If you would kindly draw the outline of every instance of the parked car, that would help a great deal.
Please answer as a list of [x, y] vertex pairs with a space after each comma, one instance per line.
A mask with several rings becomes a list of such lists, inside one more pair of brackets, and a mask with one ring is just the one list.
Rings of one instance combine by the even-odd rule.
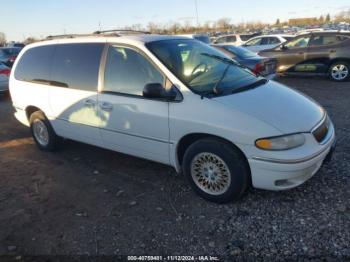
[[294, 36], [292, 35], [264, 35], [262, 36], [258, 36], [250, 39], [242, 45], [244, 47], [256, 53], [263, 50], [274, 48], [282, 43], [283, 43], [294, 38]]
[[338, 81], [345, 81], [349, 79], [350, 61], [350, 33], [336, 32], [313, 32], [297, 36], [292, 40], [282, 44], [276, 48], [259, 52], [260, 56], [272, 57], [278, 60], [277, 72], [285, 74], [321, 75], [328, 75], [331, 80]]
[[243, 47], [236, 46], [230, 45], [213, 45], [214, 47], [223, 52], [228, 56], [236, 61], [252, 70], [255, 74], [263, 76], [268, 79], [272, 79], [275, 77], [277, 62], [277, 60], [273, 58], [268, 58], [262, 57], [258, 55]]
[[227, 44], [234, 45], [238, 46], [243, 44], [245, 42], [251, 38], [255, 36], [256, 35], [248, 34], [229, 34], [231, 35], [226, 35], [218, 37], [217, 37], [213, 43], [214, 44]]
[[6, 47], [4, 48], [0, 48], [0, 62], [2, 62], [6, 65], [10, 67], [12, 67], [13, 64], [16, 58], [20, 52], [22, 50], [19, 48], [10, 48]]
[[195, 39], [204, 43], [209, 44], [210, 44], [211, 41], [209, 36], [206, 34], [186, 34], [182, 35], [178, 35], [181, 36], [190, 38]]
[[330, 159], [334, 147], [335, 133], [333, 125], [324, 108], [309, 98], [279, 83], [257, 76], [247, 69], [240, 66], [215, 48], [195, 40], [182, 37], [159, 35], [101, 35], [83, 37], [73, 36], [45, 41], [26, 46], [15, 63], [10, 78], [10, 90], [16, 117], [22, 123], [30, 127], [34, 140], [40, 149], [46, 151], [54, 150], [62, 137], [109, 149], [173, 166], [179, 172], [183, 173], [196, 193], [208, 200], [223, 203], [239, 198], [251, 184], [258, 189], [283, 190], [298, 186], [313, 176], [325, 161]]
[[4, 64], [0, 62], [0, 94], [1, 94], [8, 91], [9, 81], [9, 77], [11, 70], [11, 69]]
[[25, 47], [25, 44], [21, 43], [17, 43], [11, 42], [13, 43], [9, 43], [8, 46], [8, 47], [12, 47], [19, 48], [21, 49]]

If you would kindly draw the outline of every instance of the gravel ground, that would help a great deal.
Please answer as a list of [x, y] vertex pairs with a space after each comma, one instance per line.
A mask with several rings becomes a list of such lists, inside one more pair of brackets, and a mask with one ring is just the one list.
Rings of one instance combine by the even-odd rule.
[[0, 99], [0, 255], [115, 255], [212, 255], [228, 261], [259, 258], [267, 261], [274, 260], [326, 259], [336, 261], [350, 259], [350, 136], [350, 83], [334, 83], [325, 79], [309, 78], [283, 78], [278, 80], [311, 96], [327, 109], [336, 127], [338, 145], [332, 162], [323, 166], [314, 177], [298, 188], [283, 192], [273, 192], [251, 189], [240, 202], [222, 205], [206, 202], [195, 195], [186, 184], [183, 177], [176, 174], [173, 169], [163, 165], [66, 140], [62, 149], [55, 153], [43, 153], [36, 148], [26, 127], [21, 126], [14, 118], [9, 97]]

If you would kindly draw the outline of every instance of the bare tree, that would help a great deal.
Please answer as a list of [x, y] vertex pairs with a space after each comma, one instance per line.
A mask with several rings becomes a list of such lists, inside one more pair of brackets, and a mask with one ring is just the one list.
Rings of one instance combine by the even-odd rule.
[[34, 37], [28, 37], [24, 40], [24, 44], [27, 44], [25, 45], [33, 43], [40, 41], [36, 38]]
[[226, 30], [230, 29], [232, 25], [231, 24], [230, 22], [232, 21], [228, 18], [222, 18], [217, 21], [217, 25], [218, 29]]

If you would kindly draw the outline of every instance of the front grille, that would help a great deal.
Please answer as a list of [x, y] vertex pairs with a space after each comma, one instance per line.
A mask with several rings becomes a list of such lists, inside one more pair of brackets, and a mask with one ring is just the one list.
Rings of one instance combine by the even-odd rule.
[[316, 140], [320, 143], [325, 139], [328, 133], [330, 124], [328, 117], [327, 115], [321, 125], [320, 125], [312, 132]]

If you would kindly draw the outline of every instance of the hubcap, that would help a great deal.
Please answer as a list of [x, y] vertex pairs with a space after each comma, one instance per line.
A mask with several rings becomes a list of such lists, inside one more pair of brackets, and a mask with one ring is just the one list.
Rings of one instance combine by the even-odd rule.
[[198, 154], [193, 158], [191, 165], [191, 174], [194, 181], [197, 186], [203, 191], [209, 194], [214, 195], [219, 195], [225, 193], [229, 187], [231, 182], [231, 175], [229, 169], [223, 159], [215, 154], [207, 152]]
[[333, 67], [331, 73], [332, 77], [337, 80], [344, 80], [348, 75], [349, 74], [349, 70], [347, 66], [342, 64], [338, 64]]
[[47, 128], [43, 121], [36, 119], [33, 123], [33, 132], [34, 136], [40, 145], [45, 146], [47, 146], [49, 142], [49, 136]]

